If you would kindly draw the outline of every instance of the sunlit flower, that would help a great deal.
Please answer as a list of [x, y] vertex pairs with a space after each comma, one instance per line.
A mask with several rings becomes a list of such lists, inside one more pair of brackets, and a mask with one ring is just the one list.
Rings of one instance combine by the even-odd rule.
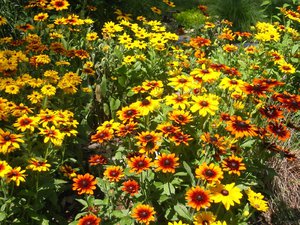
[[39, 121], [40, 120], [36, 117], [29, 117], [28, 115], [24, 114], [23, 116], [19, 117], [15, 123], [14, 122], [14, 127], [16, 127], [18, 131], [19, 130], [23, 132], [27, 130], [31, 130], [29, 131], [33, 132], [37, 125]]
[[129, 158], [128, 161], [128, 165], [130, 168], [131, 169], [130, 172], [139, 174], [140, 173], [143, 171], [150, 169], [151, 165], [152, 165], [151, 158], [147, 157], [143, 155], [139, 156], [134, 156]]
[[184, 224], [181, 220], [177, 222], [176, 221], [174, 222], [168, 222], [168, 225], [189, 225], [185, 223]]
[[196, 178], [200, 179], [205, 180], [210, 183], [220, 183], [220, 179], [221, 181], [223, 178], [223, 173], [220, 167], [219, 166], [212, 163], [211, 162], [208, 166], [205, 161], [203, 164], [198, 167], [195, 171]]
[[231, 117], [231, 120], [227, 121], [226, 120], [227, 125], [226, 130], [230, 131], [231, 133], [231, 134], [235, 135], [236, 138], [241, 138], [251, 136], [257, 136], [257, 129], [254, 125], [250, 124], [250, 121], [248, 120], [241, 120], [243, 119], [239, 116], [235, 116]]
[[9, 182], [13, 181], [17, 184], [15, 185], [18, 186], [20, 185], [20, 182], [25, 182], [25, 176], [27, 176], [23, 173], [27, 172], [25, 170], [21, 170], [21, 167], [18, 167], [10, 169], [6, 175], [7, 181]]
[[109, 181], [114, 182], [118, 182], [123, 176], [124, 178], [124, 175], [122, 167], [118, 166], [108, 166], [104, 172], [104, 177], [106, 177]]
[[63, 10], [68, 9], [69, 4], [70, 5], [68, 1], [66, 0], [51, 0], [50, 5], [51, 3], [51, 5], [56, 11], [60, 11]]
[[122, 185], [122, 191], [129, 193], [132, 197], [133, 196], [138, 193], [140, 187], [138, 183], [139, 182], [137, 182], [134, 180], [129, 180], [122, 183], [123, 187]]
[[98, 154], [93, 154], [95, 155], [91, 155], [88, 161], [90, 166], [94, 166], [99, 165], [107, 164], [108, 161], [106, 157], [102, 155]]
[[216, 220], [216, 216], [211, 212], [209, 211], [205, 211], [207, 212], [199, 212], [195, 214], [193, 224], [196, 225], [210, 225]]
[[222, 162], [223, 171], [228, 171], [229, 174], [237, 174], [239, 177], [241, 171], [246, 170], [245, 164], [242, 161], [243, 159], [233, 155], [232, 155], [229, 157], [224, 159]]
[[210, 193], [209, 191], [205, 190], [198, 186], [190, 188], [186, 193], [186, 195], [185, 197], [187, 201], [188, 206], [189, 206], [197, 210], [198, 211], [202, 208], [206, 208], [210, 207], [211, 198]]
[[214, 187], [211, 188], [212, 194], [212, 199], [215, 203], [219, 203], [221, 202], [224, 206], [226, 210], [230, 210], [229, 209], [232, 205], [233, 207], [235, 203], [240, 204], [240, 199], [242, 198], [242, 194], [240, 189], [239, 188], [235, 186], [235, 183], [231, 183], [231, 184], [224, 185], [222, 184], [218, 184]]
[[111, 140], [113, 137], [113, 131], [105, 128], [100, 128], [102, 129], [98, 129], [96, 134], [95, 134], [91, 136], [91, 140], [92, 142], [103, 143], [103, 142]]
[[154, 216], [156, 213], [154, 209], [154, 208], [149, 205], [139, 204], [132, 210], [132, 212], [131, 216], [137, 221], [144, 224], [149, 225], [151, 221], [155, 221], [155, 217]]
[[87, 214], [89, 215], [86, 215], [80, 219], [79, 220], [77, 225], [99, 225], [101, 221], [101, 218], [98, 217], [92, 214]]
[[214, 115], [215, 115], [215, 112], [219, 109], [218, 104], [219, 106], [219, 97], [213, 94], [205, 94], [201, 96], [192, 96], [193, 102], [194, 100], [192, 107], [189, 109], [193, 112], [199, 111], [199, 115], [203, 116], [204, 118], [207, 114]]
[[175, 168], [178, 167], [179, 163], [178, 162], [179, 158], [175, 156], [175, 153], [169, 154], [162, 153], [162, 154], [158, 156], [154, 163], [157, 168], [156, 167], [156, 171], [161, 171], [164, 173], [175, 173]]
[[34, 19], [36, 21], [44, 21], [49, 17], [48, 13], [40, 13], [36, 15], [35, 14]]
[[19, 142], [20, 143], [24, 143], [24, 140], [22, 139], [23, 135], [18, 134], [14, 134], [8, 131], [5, 131], [0, 128], [0, 152], [5, 154], [8, 153], [9, 153], [14, 150], [20, 148]]
[[130, 105], [130, 107], [134, 108], [138, 108], [140, 112], [140, 114], [144, 116], [149, 114], [149, 113], [154, 111], [160, 107], [159, 100], [155, 100], [150, 97], [148, 97], [142, 100], [143, 101], [138, 101]]
[[265, 211], [267, 211], [269, 207], [268, 206], [267, 201], [264, 200], [264, 197], [261, 193], [257, 193], [252, 190], [250, 188], [246, 190], [246, 194], [247, 194], [250, 205], [259, 211], [267, 212]]
[[283, 63], [279, 65], [279, 67], [280, 71], [286, 74], [294, 74], [296, 71], [295, 67], [291, 64], [287, 63]]
[[49, 141], [53, 143], [53, 144], [57, 146], [61, 146], [62, 142], [64, 138], [64, 136], [59, 130], [54, 127], [56, 126], [51, 126], [51, 128], [50, 128], [46, 126], [45, 128], [40, 128], [39, 127], [40, 131], [39, 135], [40, 134], [45, 136], [44, 141], [44, 143], [48, 143]]
[[2, 178], [12, 169], [10, 165], [5, 161], [0, 160], [0, 178]]
[[124, 137], [130, 134], [134, 134], [138, 127], [138, 124], [133, 122], [129, 122], [129, 123], [119, 125], [118, 129], [117, 130], [117, 136]]
[[162, 135], [161, 133], [156, 133], [153, 131], [150, 132], [148, 131], [144, 132], [141, 132], [137, 137], [138, 140], [137, 145], [139, 145], [141, 147], [139, 151], [140, 153], [151, 154], [155, 152], [159, 147], [161, 143], [161, 139]]
[[169, 116], [169, 119], [180, 125], [185, 125], [191, 122], [193, 118], [192, 117], [189, 112], [182, 110], [173, 110], [175, 111], [171, 111], [168, 116]]
[[78, 172], [70, 166], [68, 165], [63, 165], [60, 167], [60, 171], [64, 174], [63, 175], [69, 178], [70, 179], [71, 179], [77, 176], [76, 172]]
[[73, 182], [72, 190], [77, 191], [79, 195], [84, 194], [88, 194], [93, 195], [96, 188], [96, 180], [95, 180], [93, 175], [91, 175], [88, 173], [87, 173], [83, 175], [79, 174], [76, 178], [73, 178]]
[[274, 105], [269, 105], [271, 106], [265, 106], [259, 109], [259, 112], [265, 117], [269, 120], [277, 121], [282, 118], [284, 118], [283, 113], [283, 111], [278, 107]]
[[167, 122], [165, 123], [159, 124], [156, 129], [162, 132], [164, 136], [168, 137], [169, 136], [181, 130], [179, 129], [181, 128], [172, 125], [172, 124]]
[[117, 111], [118, 118], [123, 121], [130, 121], [136, 118], [140, 117], [140, 113], [139, 109], [138, 109], [131, 107], [126, 106], [121, 109], [122, 110]]
[[191, 138], [189, 134], [184, 134], [183, 132], [179, 131], [177, 132], [176, 132], [173, 134], [174, 135], [170, 137], [170, 141], [171, 139], [175, 144], [177, 146], [183, 143], [183, 144], [188, 145], [189, 145], [188, 141], [192, 140], [194, 138]]
[[267, 130], [272, 134], [278, 138], [278, 139], [282, 141], [286, 141], [291, 135], [290, 131], [281, 123], [275, 122], [274, 123], [270, 122], [267, 127]]
[[47, 163], [47, 160], [40, 160], [36, 158], [32, 158], [29, 162], [30, 163], [27, 167], [27, 169], [31, 169], [31, 170], [40, 172], [49, 171], [49, 169], [51, 165]]
[[181, 75], [171, 78], [167, 79], [170, 81], [171, 81], [168, 85], [173, 87], [175, 90], [179, 90], [181, 89], [185, 92], [187, 92], [192, 89], [195, 85], [194, 86], [193, 78], [185, 75]]

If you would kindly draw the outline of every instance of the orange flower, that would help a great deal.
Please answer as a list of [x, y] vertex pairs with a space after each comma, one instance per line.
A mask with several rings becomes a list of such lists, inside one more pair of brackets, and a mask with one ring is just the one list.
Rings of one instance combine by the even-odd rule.
[[92, 142], [103, 143], [104, 141], [108, 141], [112, 139], [113, 137], [113, 131], [109, 130], [111, 129], [101, 128], [103, 129], [99, 129], [96, 134], [95, 134], [91, 136], [91, 140]]
[[83, 217], [79, 220], [77, 225], [99, 225], [101, 221], [101, 218], [99, 218], [96, 216], [92, 214], [89, 214]]
[[132, 213], [132, 217], [137, 221], [140, 223], [143, 223], [147, 225], [152, 221], [155, 221], [155, 217], [154, 216], [156, 212], [155, 213], [154, 208], [149, 205], [139, 204], [133, 209]]
[[77, 191], [79, 195], [84, 194], [89, 194], [93, 195], [94, 191], [96, 188], [96, 180], [95, 180], [93, 175], [91, 175], [88, 173], [84, 174], [86, 175], [80, 175], [80, 174], [75, 178], [73, 178], [73, 186], [72, 190]]
[[289, 130], [287, 130], [287, 128], [281, 123], [276, 122], [274, 123], [269, 123], [267, 127], [267, 130], [274, 135], [280, 140], [283, 141], [287, 140], [290, 136], [291, 135]]
[[192, 117], [189, 112], [186, 112], [182, 110], [175, 110], [169, 113], [169, 119], [176, 122], [177, 124], [182, 125], [186, 125], [186, 124], [191, 122], [192, 121]]
[[145, 170], [148, 170], [152, 164], [151, 162], [151, 158], [146, 157], [143, 155], [139, 156], [136, 156], [129, 158], [128, 162], [128, 166], [131, 168], [130, 172], [134, 172], [139, 174], [140, 173]]
[[117, 136], [122, 137], [124, 137], [128, 135], [129, 134], [133, 134], [137, 128], [138, 124], [133, 122], [128, 122], [130, 123], [122, 124], [118, 127], [117, 134]]
[[20, 139], [24, 136], [16, 134], [13, 134], [8, 131], [3, 131], [0, 127], [0, 152], [5, 154], [10, 152], [20, 147], [19, 143], [24, 143], [24, 140]]
[[220, 167], [219, 166], [212, 163], [208, 166], [205, 161], [205, 163], [204, 163], [196, 169], [195, 174], [196, 174], [196, 178], [201, 178], [199, 179], [205, 180], [210, 183], [215, 182], [220, 183], [220, 180], [223, 179], [223, 173]]
[[117, 182], [123, 177], [124, 177], [123, 169], [119, 166], [108, 166], [104, 172], [104, 176], [110, 181], [113, 182]]
[[177, 146], [181, 144], [182, 143], [186, 145], [189, 145], [188, 141], [192, 140], [194, 138], [190, 138], [190, 135], [186, 134], [183, 134], [185, 133], [179, 131], [179, 132], [174, 133], [174, 135], [170, 138], [174, 143], [175, 141], [175, 145]]
[[175, 157], [175, 154], [168, 154], [162, 153], [162, 154], [158, 156], [154, 163], [157, 168], [156, 167], [156, 171], [161, 171], [164, 173], [175, 173], [175, 169], [179, 164], [177, 161], [180, 159], [177, 157]]
[[93, 166], [105, 164], [107, 163], [107, 158], [102, 155], [98, 154], [97, 154], [90, 156], [89, 161], [90, 166]]
[[198, 211], [202, 208], [206, 208], [210, 206], [211, 199], [210, 194], [210, 192], [205, 190], [198, 186], [190, 188], [187, 192], [186, 195], [187, 204]]
[[51, 0], [51, 2], [50, 3], [53, 8], [57, 11], [62, 11], [60, 10], [68, 9], [68, 6], [71, 5], [67, 2], [69, 1], [64, 0]]
[[136, 118], [140, 117], [140, 113], [138, 109], [131, 107], [125, 106], [127, 107], [123, 107], [121, 110], [117, 111], [118, 118], [121, 120], [126, 122], [127, 121], [131, 121]]
[[122, 191], [129, 193], [132, 196], [138, 193], [139, 189], [139, 185], [138, 182], [137, 182], [134, 180], [129, 180], [122, 183], [122, 186], [123, 184]]
[[245, 170], [246, 170], [245, 164], [243, 163], [242, 162], [243, 159], [235, 156], [233, 155], [231, 155], [231, 156], [223, 160], [222, 165], [224, 171], [228, 171], [230, 175], [231, 174], [238, 174], [236, 175], [240, 176], [240, 171]]
[[225, 122], [227, 123], [227, 125], [226, 130], [231, 132], [231, 134], [235, 135], [236, 138], [241, 138], [251, 136], [256, 136], [258, 135], [257, 131], [258, 131], [256, 127], [254, 125], [250, 124], [249, 120], [241, 120], [243, 119], [239, 116], [232, 116], [230, 121]]

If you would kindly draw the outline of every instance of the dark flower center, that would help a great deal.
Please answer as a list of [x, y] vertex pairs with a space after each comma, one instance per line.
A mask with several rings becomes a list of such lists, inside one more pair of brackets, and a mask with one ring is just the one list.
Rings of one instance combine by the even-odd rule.
[[128, 110], [126, 113], [127, 116], [130, 116], [134, 115], [134, 111], [132, 110]]
[[248, 128], [248, 124], [243, 121], [237, 121], [236, 124], [237, 127], [241, 129], [247, 129]]
[[215, 175], [215, 172], [213, 170], [209, 169], [208, 168], [205, 172], [205, 174], [207, 177], [211, 177]]
[[178, 117], [177, 118], [182, 121], [183, 119], [184, 121], [184, 116], [182, 115], [178, 115]]
[[153, 139], [153, 136], [149, 134], [145, 136], [145, 140], [149, 141]]
[[186, 79], [182, 78], [177, 81], [180, 83], [186, 83], [188, 81]]
[[88, 187], [89, 183], [87, 180], [81, 180], [80, 182], [80, 186], [84, 188]]
[[140, 168], [145, 166], [145, 163], [143, 161], [139, 161], [137, 164], [138, 168], [139, 166]]
[[229, 192], [227, 190], [223, 189], [221, 192], [222, 195], [227, 196], [229, 195]]
[[10, 141], [11, 139], [12, 138], [8, 135], [4, 136], [4, 138], [5, 141]]
[[235, 161], [229, 161], [228, 164], [229, 167], [233, 169], [238, 169], [239, 167], [239, 163]]
[[118, 172], [114, 171], [111, 171], [110, 174], [110, 176], [115, 177], [117, 177], [118, 176]]
[[204, 101], [201, 101], [200, 105], [204, 107], [208, 106], [208, 102]]
[[145, 211], [141, 211], [139, 214], [139, 217], [143, 218], [147, 218], [149, 215], [149, 213]]
[[216, 142], [217, 140], [217, 138], [215, 137], [210, 137], [210, 141], [212, 142]]
[[205, 198], [201, 195], [199, 194], [194, 198], [198, 201], [203, 201], [204, 199]]
[[142, 105], [145, 106], [150, 105], [150, 101], [148, 99], [144, 99], [142, 102]]
[[167, 166], [171, 165], [171, 160], [169, 159], [165, 159], [163, 162], [164, 165]]
[[235, 80], [231, 80], [230, 83], [232, 84], [236, 84], [239, 83]]
[[175, 99], [180, 102], [184, 100], [185, 99], [180, 96], [179, 96]]
[[201, 71], [202, 73], [207, 74], [210, 72], [206, 69], [205, 69]]
[[23, 125], [27, 125], [30, 124], [30, 120], [29, 119], [25, 119], [22, 121]]

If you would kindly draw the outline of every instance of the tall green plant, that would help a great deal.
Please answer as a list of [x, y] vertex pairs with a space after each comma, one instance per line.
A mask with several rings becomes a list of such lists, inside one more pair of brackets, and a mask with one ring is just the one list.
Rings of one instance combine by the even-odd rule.
[[256, 0], [252, 1], [246, 0], [216, 0], [214, 1], [207, 1], [208, 9], [211, 15], [219, 17], [221, 19], [226, 19], [233, 22], [233, 29], [235, 30], [244, 31], [249, 30], [250, 26], [255, 24], [258, 20], [263, 21], [265, 17], [263, 10], [260, 6], [262, 0]]

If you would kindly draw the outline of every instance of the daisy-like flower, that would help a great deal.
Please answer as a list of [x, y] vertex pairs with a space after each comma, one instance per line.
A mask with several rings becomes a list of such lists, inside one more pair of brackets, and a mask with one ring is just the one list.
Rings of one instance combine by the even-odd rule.
[[155, 217], [154, 216], [156, 213], [154, 209], [154, 208], [149, 205], [143, 204], [138, 204], [132, 211], [132, 217], [137, 221], [144, 224], [149, 225], [151, 221], [155, 221]]
[[280, 108], [274, 105], [275, 106], [269, 105], [271, 106], [265, 106], [259, 109], [259, 112], [270, 121], [270, 120], [277, 121], [282, 118], [284, 118], [283, 113], [284, 112], [280, 110]]
[[243, 159], [233, 155], [231, 155], [231, 156], [223, 160], [222, 163], [223, 171], [228, 171], [229, 174], [237, 174], [239, 177], [242, 170], [246, 170], [245, 164], [242, 161]]
[[179, 108], [183, 110], [187, 108], [190, 104], [188, 100], [190, 96], [186, 94], [183, 95], [179, 94], [174, 94], [166, 96], [165, 97], [165, 101], [166, 105], [172, 105], [173, 109], [179, 109]]
[[167, 137], [181, 130], [179, 129], [181, 128], [172, 125], [172, 124], [167, 122], [165, 123], [159, 124], [156, 129], [162, 132], [165, 137]]
[[0, 152], [5, 154], [8, 153], [9, 153], [14, 150], [20, 148], [19, 142], [20, 143], [24, 143], [24, 140], [22, 139], [23, 135], [10, 133], [9, 131], [5, 131], [0, 128]]
[[158, 156], [154, 163], [157, 168], [156, 167], [156, 171], [161, 171], [164, 173], [175, 173], [175, 168], [178, 167], [179, 163], [178, 162], [179, 158], [175, 156], [175, 153], [169, 154], [162, 153], [162, 154]]
[[116, 131], [117, 136], [122, 137], [124, 137], [130, 134], [134, 134], [138, 127], [138, 123], [130, 122], [129, 123], [123, 124], [122, 124], [118, 127], [117, 132]]
[[224, 137], [223, 137], [218, 134], [216, 134], [213, 136], [209, 133], [206, 132], [200, 136], [200, 139], [205, 142], [205, 143], [210, 144], [217, 148], [218, 148], [221, 153], [225, 152], [225, 150], [226, 150]]
[[28, 162], [30, 163], [27, 167], [27, 169], [31, 169], [31, 170], [40, 172], [49, 171], [49, 169], [51, 165], [47, 163], [47, 160], [41, 160], [34, 158], [33, 158]]
[[270, 86], [266, 84], [259, 84], [261, 83], [252, 84], [244, 83], [244, 85], [245, 86], [241, 87], [242, 91], [243, 91], [247, 94], [251, 94], [255, 95], [259, 97], [266, 97], [266, 93], [271, 91]]
[[134, 180], [128, 180], [122, 183], [123, 187], [122, 185], [122, 191], [129, 193], [132, 197], [133, 196], [138, 193], [140, 187], [138, 183], [139, 182], [137, 182]]
[[150, 132], [148, 131], [140, 133], [137, 137], [138, 141], [137, 140], [137, 145], [141, 146], [141, 147], [139, 152], [142, 153], [151, 154], [153, 153], [159, 148], [162, 135], [161, 133], [156, 133], [153, 131]]
[[44, 21], [49, 17], [48, 13], [40, 13], [34, 16], [34, 21]]
[[44, 129], [45, 128], [40, 128], [39, 127], [40, 131], [39, 135], [40, 134], [44, 136], [44, 143], [48, 143], [49, 141], [53, 143], [53, 144], [57, 146], [61, 146], [62, 142], [64, 138], [64, 136], [59, 130], [54, 127], [56, 126], [51, 126], [51, 128], [47, 127]]
[[125, 122], [127, 121], [131, 121], [139, 117], [140, 117], [140, 113], [139, 109], [131, 107], [125, 106], [127, 107], [123, 107], [121, 110], [117, 111], [118, 118], [123, 121]]
[[152, 165], [151, 158], [146, 157], [145, 155], [140, 155], [142, 156], [134, 156], [129, 158], [128, 161], [128, 165], [130, 168], [131, 169], [130, 172], [139, 174], [140, 173], [143, 171], [150, 169], [150, 168]]
[[29, 117], [28, 115], [24, 114], [23, 116], [19, 117], [15, 123], [14, 122], [14, 127], [16, 127], [18, 131], [19, 130], [23, 132], [27, 130], [31, 130], [29, 131], [33, 132], [39, 121], [39, 118], [35, 117]]
[[93, 41], [98, 39], [98, 35], [97, 32], [91, 32], [86, 35], [86, 39], [89, 41]]
[[0, 178], [2, 178], [12, 169], [10, 165], [5, 161], [0, 161]]
[[185, 125], [191, 122], [192, 120], [192, 115], [190, 115], [190, 113], [183, 110], [175, 110], [169, 113], [169, 119], [175, 122], [180, 125]]
[[160, 100], [155, 100], [150, 98], [152, 97], [148, 97], [141, 101], [138, 101], [130, 105], [130, 107], [134, 108], [138, 108], [140, 112], [140, 114], [144, 116], [150, 114], [148, 113], [152, 112], [160, 107], [160, 103], [159, 105]]
[[219, 166], [212, 163], [211, 162], [208, 166], [206, 162], [205, 162], [201, 165], [195, 170], [196, 178], [200, 179], [205, 180], [210, 183], [220, 183], [220, 179], [221, 181], [223, 178], [223, 173], [220, 167]]
[[221, 202], [224, 206], [226, 210], [230, 210], [229, 209], [232, 205], [233, 207], [235, 203], [240, 204], [240, 199], [242, 198], [242, 194], [240, 189], [239, 188], [235, 186], [235, 183], [231, 183], [231, 184], [224, 185], [222, 184], [218, 184], [214, 187], [211, 188], [212, 195], [212, 199], [215, 203], [219, 203]]
[[69, 4], [70, 5], [68, 1], [66, 0], [51, 0], [50, 5], [51, 3], [51, 5], [56, 11], [60, 11], [63, 10], [68, 9]]
[[206, 95], [198, 96], [192, 96], [193, 102], [194, 103], [192, 107], [189, 109], [193, 112], [199, 111], [199, 115], [203, 116], [204, 118], [207, 114], [214, 115], [215, 115], [215, 113], [219, 108], [219, 97], [213, 94], [204, 94]]
[[251, 136], [251, 137], [259, 135], [257, 134], [258, 130], [254, 125], [250, 124], [250, 121], [248, 120], [244, 120], [239, 116], [232, 116], [231, 119], [232, 120], [226, 121], [227, 125], [226, 130], [231, 132], [232, 135], [235, 135], [236, 138], [241, 138]]
[[215, 71], [211, 68], [206, 68], [205, 64], [203, 64], [201, 69], [199, 68], [193, 69], [190, 73], [190, 75], [192, 75], [194, 79], [200, 82], [204, 82], [211, 83], [218, 79], [220, 77], [221, 73], [219, 71]]
[[114, 182], [118, 182], [123, 176], [124, 178], [124, 175], [122, 167], [118, 166], [108, 166], [104, 172], [104, 177], [106, 177], [109, 181]]
[[231, 78], [233, 79], [227, 78], [229, 77], [224, 77], [220, 83], [219, 86], [222, 89], [228, 89], [230, 91], [242, 91], [241, 89], [243, 86], [245, 82], [239, 79]]
[[197, 186], [189, 189], [186, 193], [185, 199], [187, 200], [187, 205], [197, 210], [198, 211], [202, 208], [206, 208], [210, 207], [211, 203], [211, 198], [210, 191], [205, 190], [200, 187], [201, 186]]
[[102, 129], [98, 129], [96, 134], [95, 134], [91, 136], [91, 140], [92, 142], [103, 143], [103, 142], [111, 140], [113, 137], [113, 131], [105, 128], [100, 128]]
[[88, 161], [89, 161], [89, 165], [91, 166], [102, 165], [107, 163], [108, 161], [106, 157], [102, 155], [98, 154], [94, 154], [96, 155], [91, 155]]
[[285, 62], [285, 63], [280, 64], [279, 68], [281, 72], [285, 73], [286, 74], [294, 74], [296, 71], [295, 67], [291, 64]]
[[278, 138], [278, 139], [282, 141], [286, 141], [290, 136], [291, 135], [289, 130], [281, 123], [275, 122], [274, 123], [270, 122], [267, 127], [267, 130], [272, 134]]
[[79, 195], [84, 194], [88, 194], [93, 195], [96, 188], [96, 181], [93, 175], [91, 175], [88, 173], [87, 173], [83, 175], [80, 174], [76, 176], [78, 177], [73, 178], [73, 182], [72, 190], [77, 191]]
[[170, 137], [170, 140], [174, 142], [176, 146], [178, 146], [182, 143], [186, 145], [189, 145], [188, 141], [192, 140], [194, 138], [191, 138], [189, 134], [184, 134], [183, 132], [179, 131], [175, 133], [174, 132], [173, 136]]
[[194, 82], [192, 77], [185, 75], [178, 75], [178, 76], [171, 78], [169, 78], [170, 83], [168, 83], [168, 85], [173, 87], [176, 90], [183, 90], [183, 92], [188, 92], [195, 87]]
[[195, 214], [193, 224], [196, 225], [210, 225], [216, 220], [216, 216], [211, 212], [209, 211], [205, 211], [207, 212], [199, 212]]
[[25, 170], [21, 170], [21, 167], [17, 167], [15, 168], [11, 168], [6, 175], [7, 181], [9, 182], [14, 181], [18, 187], [20, 184], [20, 182], [25, 182], [25, 176], [27, 176], [23, 173], [25, 173]]
[[60, 167], [60, 171], [62, 172], [64, 176], [69, 177], [67, 178], [72, 179], [77, 176], [76, 172], [78, 172], [70, 166], [68, 165], [63, 165]]
[[246, 190], [246, 194], [247, 194], [250, 205], [259, 211], [267, 212], [265, 211], [267, 211], [269, 207], [268, 206], [267, 201], [264, 200], [264, 196], [260, 193], [257, 193], [250, 189]]
[[87, 214], [89, 215], [86, 215], [79, 220], [77, 225], [99, 225], [101, 221], [101, 218], [98, 217], [92, 214]]
[[232, 44], [225, 44], [227, 45], [223, 46], [223, 50], [227, 52], [234, 52], [238, 50], [238, 47]]
[[192, 47], [197, 48], [208, 46], [212, 45], [211, 44], [211, 40], [209, 39], [204, 38], [199, 36], [195, 37], [197, 38], [192, 38], [190, 39], [190, 43], [189, 43]]

